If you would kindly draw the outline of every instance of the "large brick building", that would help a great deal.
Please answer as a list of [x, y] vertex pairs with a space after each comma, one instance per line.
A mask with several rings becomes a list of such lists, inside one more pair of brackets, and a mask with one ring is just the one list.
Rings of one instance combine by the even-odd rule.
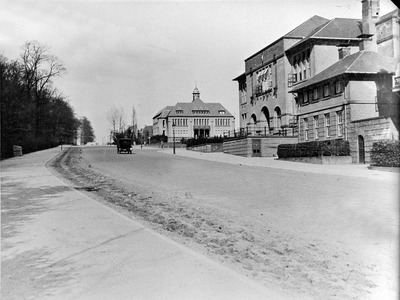
[[398, 123], [399, 95], [393, 89], [393, 77], [399, 70], [399, 9], [380, 17], [379, 12], [379, 0], [362, 0], [362, 19], [337, 18], [330, 20], [317, 16], [311, 18], [287, 34], [245, 60], [245, 73], [234, 79], [239, 82], [239, 97], [240, 127], [255, 133], [262, 132], [271, 134], [284, 133], [297, 136], [299, 142], [315, 140], [338, 139], [349, 140], [353, 162], [369, 162], [369, 152], [373, 141], [380, 139], [398, 139]]
[[200, 98], [200, 93], [197, 87], [194, 88], [192, 102], [179, 102], [172, 106], [168, 106], [159, 111], [153, 118], [153, 135], [164, 135], [168, 137], [168, 141], [172, 142], [174, 136], [176, 142], [190, 138], [201, 138], [219, 136], [224, 136], [235, 129], [235, 120], [233, 115], [219, 103], [209, 103], [203, 102]]
[[312, 36], [306, 38], [286, 52], [292, 63], [293, 69], [296, 70], [296, 59], [292, 58], [299, 52], [307, 48], [311, 52], [317, 47], [322, 48], [320, 53], [332, 55], [336, 49], [338, 61], [328, 66], [309, 79], [295, 82], [290, 92], [294, 94], [296, 102], [300, 142], [336, 139], [344, 139], [349, 141], [352, 159], [354, 163], [370, 163], [370, 152], [373, 142], [378, 140], [399, 139], [398, 117], [399, 107], [399, 95], [393, 91], [394, 86], [393, 79], [399, 64], [399, 13], [398, 9], [379, 18], [379, 0], [368, 1], [362, 0], [363, 12], [360, 23], [361, 33], [354, 37], [359, 39], [359, 47], [354, 47], [351, 43], [334, 46], [326, 42], [321, 46], [316, 44]]
[[255, 133], [260, 132], [270, 134], [279, 133], [284, 130], [289, 131], [289, 135], [295, 133], [295, 107], [292, 94], [288, 93], [290, 88], [287, 83], [292, 72], [290, 63], [286, 55], [285, 51], [308, 35], [314, 30], [329, 20], [318, 16], [314, 16], [287, 34], [251, 56], [245, 60], [245, 72], [233, 80], [238, 81], [239, 89], [239, 99], [240, 127], [247, 132]]

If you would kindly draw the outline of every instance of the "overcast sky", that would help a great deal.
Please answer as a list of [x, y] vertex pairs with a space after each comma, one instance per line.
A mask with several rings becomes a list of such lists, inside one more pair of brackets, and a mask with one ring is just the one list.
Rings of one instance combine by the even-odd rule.
[[[152, 125], [152, 117], [163, 107], [180, 102], [190, 102], [196, 81], [203, 102], [219, 102], [233, 114], [237, 121], [239, 112], [237, 85], [232, 79], [244, 72], [244, 60], [315, 15], [329, 19], [340, 17], [361, 19], [361, 0], [273, 0], [253, 1], [249, 0], [211, 1], [71, 1], [66, 0], [54, 1], [8, 1], [0, 0], [0, 52], [10, 60], [19, 58], [21, 47], [26, 41], [35, 40], [50, 47], [52, 53], [62, 61], [69, 73], [54, 81], [54, 85], [72, 105], [78, 117], [87, 117], [92, 124], [98, 143], [104, 142], [109, 134], [110, 125], [107, 119], [107, 113], [113, 106], [126, 110], [126, 124], [131, 124], [132, 106], [136, 109], [139, 126]], [[397, 7], [389, 0], [380, 0], [381, 16]]]

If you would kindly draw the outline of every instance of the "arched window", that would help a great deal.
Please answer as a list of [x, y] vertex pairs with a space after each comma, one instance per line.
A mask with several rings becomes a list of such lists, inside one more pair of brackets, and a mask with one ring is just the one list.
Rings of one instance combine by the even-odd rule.
[[252, 119], [252, 123], [255, 124], [257, 123], [257, 118], [255, 114], [252, 114], [251, 119]]
[[278, 129], [280, 129], [282, 126], [281, 113], [281, 109], [278, 107], [276, 107], [274, 111], [274, 127]]
[[270, 127], [270, 116], [268, 108], [264, 106], [261, 111], [263, 116], [265, 119], [265, 124], [262, 125], [266, 127], [267, 127], [269, 131]]

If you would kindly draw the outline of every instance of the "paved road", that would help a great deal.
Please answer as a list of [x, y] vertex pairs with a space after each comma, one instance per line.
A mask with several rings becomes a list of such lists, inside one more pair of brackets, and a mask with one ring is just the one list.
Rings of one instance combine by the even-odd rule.
[[166, 299], [239, 299], [285, 299], [282, 295], [267, 289], [243, 276], [187, 248], [144, 227], [133, 219], [122, 215], [70, 188], [53, 176], [45, 167], [45, 163], [60, 151], [56, 148], [26, 155], [1, 162], [2, 222], [2, 246], [1, 299], [52, 299], [56, 300], [73, 299], [119, 299], [141, 299], [145, 300]]
[[[275, 237], [284, 240], [291, 236], [295, 243], [304, 244], [310, 243], [318, 245], [330, 254], [341, 253], [358, 265], [360, 274], [373, 267], [374, 280], [383, 290], [375, 290], [378, 295], [387, 290], [398, 291], [398, 246], [399, 224], [398, 188], [399, 174], [394, 173], [370, 170], [364, 165], [327, 166], [277, 161], [272, 158], [241, 158], [221, 153], [203, 154], [177, 149], [177, 155], [172, 155], [172, 149], [167, 150], [138, 148], [133, 155], [117, 155], [113, 148], [87, 148], [84, 152], [84, 158], [93, 168], [135, 187], [141, 186], [150, 190], [185, 199], [193, 205], [199, 204], [208, 206], [215, 211], [245, 221], [247, 227], [267, 228], [276, 233]], [[390, 299], [393, 295], [390, 291], [386, 298]]]
[[[178, 150], [178, 155], [171, 155], [172, 150], [146, 149], [137, 148], [134, 155], [117, 155], [113, 148], [84, 148], [84, 158], [92, 167], [129, 184], [147, 186], [153, 190], [160, 190], [183, 197], [190, 195], [191, 201], [198, 201], [216, 209], [227, 210], [237, 214], [244, 215], [255, 221], [268, 224], [280, 229], [312, 239], [318, 236], [322, 239], [360, 246], [362, 250], [381, 251], [381, 248], [373, 250], [372, 241], [386, 243], [397, 239], [398, 217], [398, 173], [370, 171], [366, 166], [325, 166], [283, 162], [287, 169], [278, 168], [275, 161], [263, 159], [263, 167], [256, 168], [241, 164], [230, 164], [208, 160], [191, 159], [206, 157], [207, 154], [192, 153], [190, 157], [184, 157], [186, 150]], [[217, 154], [229, 158], [231, 155]], [[246, 158], [247, 162], [254, 162], [254, 160]]]
[[[2, 299], [282, 299], [282, 295], [272, 292], [215, 262], [145, 228], [133, 220], [108, 209], [66, 186], [51, 175], [44, 167], [44, 163], [57, 153], [60, 149], [51, 149], [2, 162]], [[132, 155], [117, 155], [115, 149], [110, 147], [84, 148], [83, 158], [93, 168], [130, 184], [207, 205], [216, 210], [238, 215], [258, 224], [265, 224], [278, 231], [302, 236], [309, 242], [314, 240], [332, 244], [343, 243], [362, 256], [378, 258], [388, 274], [397, 269], [398, 216], [397, 175], [366, 170], [363, 166], [337, 167], [282, 163], [267, 159], [260, 160], [246, 159], [220, 154], [207, 155], [182, 151], [173, 156], [169, 150], [137, 148]], [[248, 166], [257, 162], [264, 167]]]

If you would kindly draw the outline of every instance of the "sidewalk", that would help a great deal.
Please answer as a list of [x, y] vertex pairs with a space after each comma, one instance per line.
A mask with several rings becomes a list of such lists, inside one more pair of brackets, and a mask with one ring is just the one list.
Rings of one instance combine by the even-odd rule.
[[[279, 160], [274, 157], [244, 157], [227, 154], [221, 152], [205, 153], [176, 148], [175, 151], [176, 155], [192, 158], [225, 163], [240, 165], [244, 166], [259, 167], [297, 171], [300, 172], [307, 172], [330, 175], [335, 175], [366, 178], [376, 180], [394, 180], [398, 181], [400, 177], [400, 173], [396, 172], [390, 172], [382, 170], [369, 169], [367, 164], [354, 164], [332, 165], [311, 164], [307, 163], [295, 162]], [[160, 149], [159, 153], [169, 154], [173, 154], [173, 149]]]
[[5, 300], [14, 299], [120, 299], [175, 299], [231, 299], [264, 299], [277, 300], [286, 298], [225, 267], [218, 263], [144, 227], [136, 221], [111, 209], [67, 186], [48, 171], [44, 165], [61, 151], [59, 147], [6, 160], [1, 162], [2, 222], [2, 269], [1, 298]]

